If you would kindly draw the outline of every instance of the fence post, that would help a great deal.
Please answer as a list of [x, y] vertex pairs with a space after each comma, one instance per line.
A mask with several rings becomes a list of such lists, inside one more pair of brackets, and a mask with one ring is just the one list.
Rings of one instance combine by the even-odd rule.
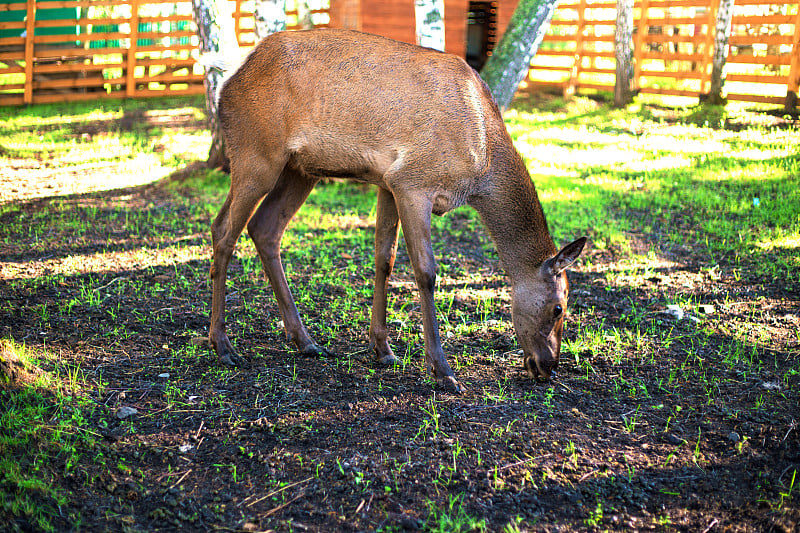
[[235, 0], [235, 7], [233, 12], [234, 20], [234, 29], [237, 41], [240, 46], [244, 43], [241, 42], [239, 37], [241, 32], [241, 21], [242, 13], [241, 8], [242, 0]]
[[649, 0], [642, 0], [640, 4], [640, 16], [636, 26], [637, 30], [634, 39], [634, 63], [633, 86], [635, 94], [641, 88], [640, 79], [645, 43], [645, 35], [647, 35], [648, 21]]
[[800, 3], [798, 3], [794, 23], [794, 32], [789, 73], [787, 83], [787, 93], [784, 106], [787, 111], [793, 111], [797, 104], [798, 98], [798, 90], [800, 83], [800, 70], [799, 66], [800, 60]]
[[135, 79], [136, 51], [138, 44], [139, 14], [139, 6], [140, 0], [130, 0], [131, 9], [130, 28], [130, 42], [126, 60], [126, 96], [130, 98], [134, 97], [136, 92]]
[[24, 52], [25, 70], [25, 81], [23, 99], [24, 104], [31, 104], [33, 101], [33, 92], [34, 50], [35, 25], [36, 11], [36, 2], [32, 1], [27, 1], [27, 8]]
[[580, 0], [578, 7], [578, 15], [576, 35], [576, 45], [575, 54], [573, 58], [573, 66], [564, 87], [563, 93], [565, 97], [571, 96], [575, 94], [582, 65], [584, 46], [584, 39], [586, 0]]

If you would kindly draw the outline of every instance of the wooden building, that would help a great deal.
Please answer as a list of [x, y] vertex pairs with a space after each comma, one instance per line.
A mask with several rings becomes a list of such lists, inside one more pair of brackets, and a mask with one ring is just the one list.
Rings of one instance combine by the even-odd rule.
[[[444, 0], [445, 36], [445, 45], [446, 51], [466, 58], [474, 67], [479, 69], [494, 47], [508, 24], [519, 0], [474, 1], [466, 0]], [[381, 35], [405, 42], [416, 43], [414, 2], [410, 0], [332, 0], [330, 4], [331, 27], [352, 29]]]

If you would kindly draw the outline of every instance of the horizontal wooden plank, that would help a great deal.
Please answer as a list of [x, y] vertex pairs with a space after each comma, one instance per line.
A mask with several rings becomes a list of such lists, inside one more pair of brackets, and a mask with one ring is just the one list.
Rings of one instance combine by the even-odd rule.
[[20, 54], [23, 55], [25, 39], [24, 38], [18, 37], [10, 37], [8, 38], [0, 38], [0, 49], [7, 48], [5, 47], [11, 48], [20, 47]]
[[101, 87], [107, 83], [114, 81], [112, 80], [108, 80], [101, 77], [97, 77], [93, 78], [89, 78], [40, 80], [34, 79], [32, 86], [33, 86], [34, 91], [46, 89], [71, 89], [82, 88]]
[[125, 97], [124, 89], [109, 93], [105, 92], [80, 93], [58, 94], [38, 94], [34, 93], [33, 98], [33, 104], [40, 104], [60, 102], [71, 101], [80, 101], [106, 99], [121, 99]]
[[643, 52], [641, 55], [642, 59], [654, 60], [673, 61], [701, 62], [707, 59], [707, 55], [699, 54], [657, 53], [658, 52]]
[[93, 26], [105, 26], [125, 24], [129, 23], [130, 19], [126, 17], [105, 17], [103, 18], [83, 18], [75, 20], [37, 20], [35, 24], [36, 28], [58, 27], [71, 26], [81, 26], [81, 32], [87, 32], [88, 30], [87, 26], [91, 24]]
[[[770, 6], [776, 4], [776, 1], [764, 0], [735, 0], [735, 7], [756, 5]], [[787, 0], [779, 3], [787, 5], [792, 5], [800, 3], [800, 0]]]
[[699, 97], [699, 93], [697, 91], [693, 91], [677, 89], [662, 88], [648, 87], [640, 87], [639, 90], [641, 93], [652, 94], [658, 94], [674, 96]]
[[642, 42], [647, 43], [681, 43], [704, 44], [706, 41], [706, 36], [702, 34], [696, 35], [679, 35], [657, 34], [650, 34], [642, 36]]
[[728, 73], [726, 76], [726, 80], [732, 82], [756, 83], [771, 84], [781, 84], [786, 85], [788, 82], [788, 76], [770, 75], [758, 75], [744, 74]]
[[[65, 35], [43, 35], [34, 37], [34, 44], [41, 44], [71, 42], [86, 43], [94, 41], [123, 40], [130, 39], [132, 36], [128, 33], [115, 32], [113, 33], [99, 34]], [[173, 31], [168, 33], [156, 32], [140, 32], [135, 36], [138, 41], [146, 40], [157, 41], [165, 38], [176, 39], [185, 38], [190, 39], [198, 34], [194, 31]]]
[[783, 44], [788, 45], [792, 44], [792, 35], [763, 35], [753, 36], [731, 35], [729, 39], [729, 44], [734, 46], [741, 45], [753, 45], [757, 44], [778, 45]]
[[572, 70], [573, 66], [563, 66], [541, 65], [536, 64], [531, 67], [530, 71], [548, 71], [569, 72]]
[[732, 25], [740, 25], [749, 24], [758, 26], [765, 24], [794, 24], [796, 17], [795, 15], [782, 15], [780, 14], [752, 16], [748, 15], [738, 15], [734, 14], [732, 17]]
[[[591, 9], [616, 9], [616, 2], [588, 2], [585, 7]], [[580, 9], [580, 4], [571, 2], [563, 5], [559, 4], [558, 7], [560, 8], [562, 7], [572, 9]]]
[[644, 78], [663, 78], [683, 80], [688, 79], [704, 79], [704, 74], [700, 72], [690, 71], [640, 71], [640, 76]]
[[581, 55], [584, 57], [595, 58], [601, 57], [604, 58], [615, 58], [615, 55], [613, 51], [600, 51], [584, 50]]
[[650, 0], [648, 6], [649, 9], [666, 9], [678, 7], [701, 7], [708, 8], [708, 0], [703, 1], [695, 0]]
[[6, 2], [0, 3], [0, 12], [9, 11], [20, 11], [25, 12], [27, 9], [26, 2], [21, 2], [8, 3]]
[[[98, 17], [71, 19], [36, 20], [35, 28], [66, 27], [73, 27], [80, 26], [82, 34], [89, 31], [88, 26], [107, 26], [127, 24], [130, 22], [130, 18], [124, 17], [109, 17]], [[139, 24], [150, 24], [164, 22], [189, 22], [193, 24], [193, 19], [191, 15], [186, 15], [172, 14], [174, 15], [152, 16], [143, 16], [139, 17]], [[94, 33], [104, 33], [102, 31]]]
[[0, 22], [0, 29], [5, 30], [11, 30], [18, 29], [22, 33], [26, 27], [24, 19], [17, 21], [8, 21]]
[[63, 0], [61, 1], [43, 1], [37, 2], [37, 9], [54, 9], [70, 7], [88, 7], [92, 6], [105, 7], [130, 5], [130, 0]]
[[198, 62], [192, 58], [183, 59], [173, 58], [154, 58], [152, 59], [136, 58], [136, 66], [154, 66], [177, 67], [181, 66], [182, 67], [193, 66]]
[[615, 69], [611, 68], [584, 67], [579, 70], [583, 74], [589, 73], [594, 74], [615, 74]]
[[729, 93], [727, 96], [728, 100], [743, 101], [783, 105], [784, 103], [784, 97], [748, 94], [733, 94]]
[[55, 64], [35, 64], [33, 69], [34, 75], [38, 73], [47, 74], [47, 73], [70, 72], [92, 72], [101, 71], [110, 68], [121, 68], [123, 64], [102, 64], [80, 63], [66, 64], [59, 63]]
[[148, 83], [152, 82], [165, 83], [204, 83], [204, 74], [194, 74], [184, 75], [169, 73], [158, 74], [158, 75], [139, 77], [135, 78], [137, 83]]
[[136, 90], [134, 93], [134, 97], [156, 97], [184, 95], [195, 95], [204, 93], [204, 87], [200, 84], [195, 86], [190, 86], [186, 88], [178, 89], [173, 89], [173, 88], [161, 90], [154, 90], [150, 89], [144, 90]]
[[559, 56], [559, 57], [566, 56], [574, 56], [577, 52], [573, 50], [549, 50], [541, 48], [537, 52], [536, 57], [541, 56], [550, 56], [554, 57]]
[[190, 44], [176, 44], [178, 45], [158, 46], [159, 45], [151, 46], [144, 46], [138, 45], [136, 51], [138, 53], [143, 53], [147, 52], [150, 53], [168, 51], [189, 51], [189, 52], [197, 50], [197, 47]]
[[726, 63], [747, 64], [774, 65], [791, 65], [791, 54], [773, 55], [758, 56], [745, 54], [733, 54], [728, 56]]
[[0, 61], [24, 61], [24, 52], [20, 51], [20, 52], [13, 51], [15, 52], [0, 52]]
[[[49, 1], [37, 1], [37, 9], [52, 9], [76, 7], [90, 7], [92, 6], [99, 7], [126, 6], [131, 4], [131, 0], [51, 0]], [[171, 0], [144, 0], [139, 2], [140, 9], [145, 6], [153, 5], [172, 4], [177, 3]], [[189, 3], [187, 2], [177, 2], [180, 3]]]
[[112, 47], [85, 49], [81, 48], [48, 48], [38, 47], [34, 49], [35, 60], [39, 60], [55, 58], [61, 58], [80, 57], [89, 58], [99, 56], [103, 56], [123, 54], [127, 54], [128, 48]]
[[164, 22], [190, 22], [194, 25], [193, 17], [192, 15], [188, 15], [172, 14], [174, 15], [150, 16], [139, 16], [139, 24], [146, 24]]
[[6, 94], [0, 93], [0, 106], [19, 106], [24, 105], [24, 96], [20, 93], [19, 95], [13, 94]]
[[[709, 19], [707, 15], [706, 16], [690, 17], [674, 17], [652, 18], [648, 18], [646, 22], [648, 27], [660, 27], [683, 26], [703, 26], [709, 24]], [[638, 20], [634, 21], [634, 27], [638, 21]]]

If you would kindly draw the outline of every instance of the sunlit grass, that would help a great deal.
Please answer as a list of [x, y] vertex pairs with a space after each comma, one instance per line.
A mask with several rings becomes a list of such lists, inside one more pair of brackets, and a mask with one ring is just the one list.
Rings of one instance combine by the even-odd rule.
[[[800, 145], [800, 133], [795, 129], [780, 130], [755, 127], [740, 132], [726, 130], [704, 117], [729, 117], [743, 114], [738, 108], [722, 114], [702, 108], [685, 108], [669, 123], [655, 117], [640, 104], [634, 104], [626, 111], [608, 109], [585, 99], [563, 105], [556, 111], [528, 111], [523, 104], [507, 115], [509, 130], [532, 173], [556, 240], [562, 243], [575, 234], [588, 233], [599, 247], [615, 247], [630, 254], [629, 233], [643, 231], [648, 235], [679, 221], [683, 234], [666, 233], [666, 243], [679, 241], [709, 252], [711, 263], [724, 254], [748, 261], [753, 247], [765, 250], [797, 248], [790, 239], [785, 247], [764, 245], [763, 233], [777, 230], [795, 233], [800, 225], [799, 165], [796, 146]], [[754, 272], [796, 272], [795, 261], [778, 255], [766, 271], [754, 263]]]

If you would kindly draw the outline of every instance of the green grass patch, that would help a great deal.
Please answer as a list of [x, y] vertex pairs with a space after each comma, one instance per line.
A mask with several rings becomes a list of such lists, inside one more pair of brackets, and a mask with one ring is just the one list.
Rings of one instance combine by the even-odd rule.
[[87, 384], [79, 367], [61, 366], [55, 374], [39, 370], [41, 355], [13, 341], [2, 339], [0, 343], [0, 355], [4, 369], [13, 368], [12, 373], [0, 372], [0, 442], [0, 507], [5, 515], [15, 517], [16, 522], [9, 525], [14, 530], [27, 530], [54, 531], [68, 524], [79, 528], [83, 518], [70, 512], [65, 516], [61, 510], [72, 496], [60, 481], [65, 476], [69, 477], [85, 475], [85, 463], [101, 462], [102, 453], [91, 459], [100, 435], [85, 428], [87, 419], [92, 415], [96, 405], [81, 391]]

